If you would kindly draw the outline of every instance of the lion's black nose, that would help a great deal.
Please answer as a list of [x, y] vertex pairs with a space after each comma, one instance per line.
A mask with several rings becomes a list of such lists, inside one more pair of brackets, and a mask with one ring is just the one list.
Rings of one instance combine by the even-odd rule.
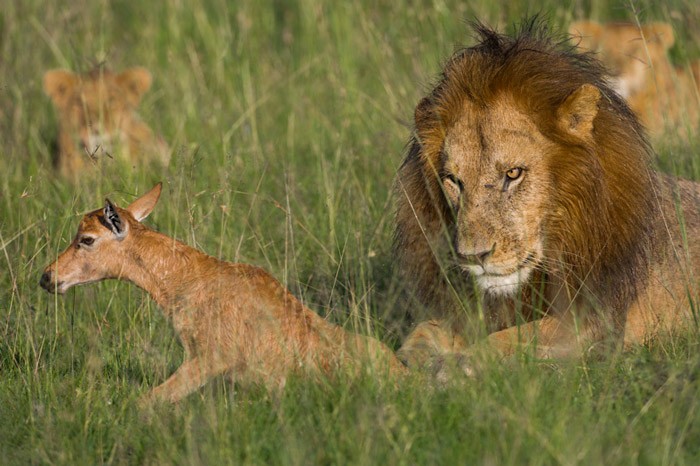
[[495, 244], [489, 249], [477, 249], [466, 251], [457, 251], [457, 254], [460, 259], [468, 263], [475, 265], [483, 265], [489, 256], [494, 252], [495, 248]]
[[489, 255], [491, 255], [493, 249], [488, 249], [490, 250], [485, 250], [477, 252], [472, 255], [480, 265], [483, 265]]
[[48, 272], [44, 272], [41, 277], [40, 280], [39, 285], [47, 291], [53, 291], [53, 284], [51, 278], [51, 274]]

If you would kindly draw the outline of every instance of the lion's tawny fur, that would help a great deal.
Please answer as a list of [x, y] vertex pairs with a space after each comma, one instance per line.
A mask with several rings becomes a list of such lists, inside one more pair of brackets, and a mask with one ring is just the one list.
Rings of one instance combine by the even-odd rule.
[[[620, 341], [624, 331], [627, 343], [639, 342], [684, 321], [690, 310], [689, 299], [698, 299], [696, 270], [700, 270], [698, 184], [674, 179], [655, 173], [651, 164], [653, 154], [641, 124], [622, 98], [609, 87], [604, 67], [590, 53], [580, 53], [564, 41], [555, 40], [540, 20], [527, 21], [514, 36], [503, 35], [477, 24], [478, 45], [457, 52], [448, 60], [434, 89], [416, 106], [415, 131], [395, 182], [396, 206], [395, 250], [403, 279], [423, 310], [415, 313], [421, 318], [437, 319], [444, 332], [464, 332], [463, 314], [477, 308], [474, 302], [480, 300], [490, 341], [506, 354], [537, 333], [541, 355], [573, 354], [598, 341]], [[436, 353], [440, 343], [426, 344], [422, 335], [436, 335], [435, 321], [427, 333], [421, 326], [406, 340], [399, 354], [408, 362], [425, 360], [425, 347]], [[534, 321], [524, 326], [511, 327], [520, 319]]]
[[[273, 390], [282, 388], [290, 372], [332, 373], [337, 370], [348, 370], [352, 373], [371, 368], [379, 374], [403, 372], [405, 368], [388, 348], [376, 339], [351, 333], [327, 321], [306, 307], [265, 270], [251, 265], [221, 261], [149, 228], [140, 222], [151, 211], [160, 193], [160, 185], [124, 209], [109, 205], [84, 215], [73, 243], [51, 264], [46, 267], [41, 283], [45, 289], [62, 293], [74, 285], [112, 278], [130, 281], [148, 292], [171, 321], [185, 350], [185, 361], [175, 373], [148, 396], [148, 400], [177, 401], [206, 383], [213, 375], [224, 374], [241, 383], [261, 383]], [[113, 232], [113, 228], [117, 214], [123, 232]]]

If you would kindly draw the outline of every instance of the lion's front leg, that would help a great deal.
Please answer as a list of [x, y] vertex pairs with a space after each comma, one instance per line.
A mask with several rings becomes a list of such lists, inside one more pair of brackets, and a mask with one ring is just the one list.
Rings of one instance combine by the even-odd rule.
[[596, 353], [598, 348], [615, 348], [619, 335], [609, 321], [607, 326], [596, 319], [581, 320], [569, 313], [563, 316], [546, 316], [541, 319], [492, 333], [478, 343], [468, 346], [447, 322], [434, 320], [420, 323], [407, 338], [396, 355], [410, 368], [428, 372], [439, 382], [443, 383], [458, 375], [473, 376], [477, 368], [476, 364], [494, 359], [481, 357], [488, 355], [501, 359], [510, 357], [521, 351], [528, 352], [540, 359], [576, 358], [588, 353]]
[[621, 346], [623, 339], [625, 320], [603, 315], [576, 316], [571, 311], [563, 315], [555, 316], [546, 316], [538, 320], [512, 327], [490, 334], [484, 342], [489, 351], [495, 351], [499, 356], [504, 357], [510, 356], [520, 351], [528, 351], [539, 359], [568, 359], [591, 355], [603, 355], [608, 354]]

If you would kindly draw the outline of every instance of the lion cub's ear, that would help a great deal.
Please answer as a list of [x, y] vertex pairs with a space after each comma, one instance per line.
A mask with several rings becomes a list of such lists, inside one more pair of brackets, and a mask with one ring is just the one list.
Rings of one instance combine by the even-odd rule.
[[70, 71], [57, 69], [55, 70], [51, 70], [46, 72], [43, 79], [43, 85], [45, 93], [50, 97], [57, 108], [64, 108], [75, 86], [78, 82], [78, 77]]
[[117, 75], [116, 80], [119, 85], [125, 90], [128, 101], [132, 106], [137, 106], [140, 102], [143, 95], [150, 89], [152, 82], [152, 75], [147, 69], [140, 67], [136, 67], [128, 69]]
[[642, 26], [642, 32], [646, 41], [655, 44], [659, 44], [664, 52], [671, 48], [675, 42], [674, 32], [672, 27], [669, 23], [663, 22], [653, 22]]
[[557, 119], [560, 130], [577, 137], [581, 139], [588, 139], [591, 135], [593, 128], [593, 122], [598, 112], [598, 106], [601, 95], [599, 90], [596, 86], [589, 84], [584, 84], [569, 95], [557, 110]]
[[578, 21], [573, 23], [569, 27], [569, 33], [572, 37], [573, 42], [579, 47], [585, 50], [595, 51], [598, 48], [600, 40], [603, 34], [603, 26], [595, 21]]

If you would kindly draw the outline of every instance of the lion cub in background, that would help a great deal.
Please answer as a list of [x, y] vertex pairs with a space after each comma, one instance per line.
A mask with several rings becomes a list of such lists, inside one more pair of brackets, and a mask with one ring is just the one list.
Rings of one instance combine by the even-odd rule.
[[152, 77], [149, 71], [140, 67], [131, 68], [119, 73], [114, 73], [102, 67], [98, 67], [87, 73], [78, 75], [66, 70], [51, 70], [45, 73], [43, 81], [44, 91], [53, 101], [59, 120], [59, 132], [57, 167], [63, 176], [76, 179], [86, 166], [104, 157], [122, 157], [134, 165], [155, 159], [166, 166], [169, 161], [170, 149], [162, 138], [154, 133], [148, 125], [141, 120], [136, 111], [143, 95], [151, 87]]
[[678, 135], [686, 139], [696, 133], [700, 112], [700, 95], [697, 88], [700, 83], [700, 61], [692, 62], [689, 67], [676, 67], [670, 61], [667, 53], [675, 41], [672, 26], [664, 22], [652, 22], [639, 26], [634, 23], [615, 23], [601, 24], [594, 21], [579, 21], [571, 24], [569, 31], [577, 41], [580, 37], [579, 47], [600, 53], [600, 57], [613, 75], [612, 84], [615, 90], [626, 99], [655, 139], [666, 133]]

